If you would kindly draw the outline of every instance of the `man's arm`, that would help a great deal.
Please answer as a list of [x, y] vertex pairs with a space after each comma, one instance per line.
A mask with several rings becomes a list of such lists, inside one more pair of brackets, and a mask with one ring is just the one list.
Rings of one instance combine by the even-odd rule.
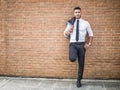
[[92, 45], [93, 39], [93, 32], [89, 23], [87, 25], [87, 31], [89, 36], [88, 37], [88, 41], [85, 45], [85, 49], [86, 48]]
[[67, 26], [64, 32], [64, 36], [68, 38], [70, 34], [73, 30], [73, 25], [72, 25], [69, 23], [67, 23]]
[[68, 38], [69, 38], [70, 34], [73, 30], [74, 24], [76, 18], [74, 17], [71, 18], [71, 19], [67, 21], [67, 26], [64, 32], [64, 36]]
[[89, 46], [91, 46], [93, 41], [93, 36], [89, 36], [88, 38], [88, 42]]

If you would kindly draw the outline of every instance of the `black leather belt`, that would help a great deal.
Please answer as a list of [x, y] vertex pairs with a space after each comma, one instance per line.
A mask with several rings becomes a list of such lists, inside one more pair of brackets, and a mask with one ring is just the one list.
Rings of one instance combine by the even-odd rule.
[[70, 44], [85, 44], [85, 42], [70, 42]]

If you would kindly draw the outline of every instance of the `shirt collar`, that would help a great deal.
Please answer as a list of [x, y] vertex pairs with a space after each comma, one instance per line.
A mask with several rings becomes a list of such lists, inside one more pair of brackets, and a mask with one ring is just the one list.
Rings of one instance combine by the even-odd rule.
[[76, 21], [79, 20], [79, 23], [82, 19], [81, 17], [80, 19], [76, 19]]

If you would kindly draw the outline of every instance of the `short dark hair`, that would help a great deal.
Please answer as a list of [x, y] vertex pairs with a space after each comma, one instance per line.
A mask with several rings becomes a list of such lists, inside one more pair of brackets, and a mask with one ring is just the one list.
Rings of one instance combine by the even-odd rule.
[[74, 10], [78, 10], [76, 9], [80, 10], [82, 9], [78, 6], [79, 7], [75, 7]]

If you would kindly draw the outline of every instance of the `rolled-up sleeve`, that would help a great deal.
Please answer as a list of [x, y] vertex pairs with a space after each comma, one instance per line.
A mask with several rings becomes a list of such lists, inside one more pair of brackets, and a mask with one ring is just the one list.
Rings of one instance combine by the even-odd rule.
[[67, 25], [64, 31], [64, 36], [67, 37], [68, 37], [65, 33], [70, 30], [71, 24], [69, 23], [67, 23]]
[[89, 23], [87, 21], [87, 31], [89, 36], [93, 36], [93, 32]]

